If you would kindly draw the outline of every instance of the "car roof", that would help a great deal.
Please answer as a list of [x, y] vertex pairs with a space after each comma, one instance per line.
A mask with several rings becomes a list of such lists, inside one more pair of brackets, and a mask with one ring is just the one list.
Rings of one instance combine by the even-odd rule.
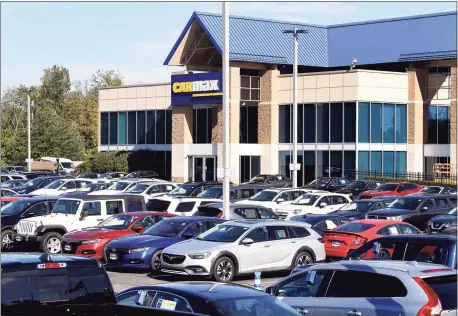
[[297, 221], [274, 220], [271, 220], [267, 221], [263, 219], [252, 219], [248, 220], [232, 220], [226, 223], [229, 223], [238, 226], [246, 227], [265, 226], [274, 226], [278, 225], [282, 226], [289, 225], [301, 226], [310, 228], [312, 226], [309, 224]]
[[150, 215], [169, 217], [176, 217], [176, 215], [174, 214], [169, 213], [165, 212], [161, 212], [143, 211], [134, 211], [136, 212], [131, 212], [119, 213], [115, 215], [124, 215], [141, 217], [152, 216]]
[[[70, 198], [69, 196], [68, 199], [80, 199], [85, 201], [100, 200], [110, 200], [129, 199], [133, 199], [144, 200], [144, 197], [140, 195], [124, 193], [125, 194], [107, 195], [90, 195], [83, 193], [79, 193], [74, 195], [73, 194]], [[64, 196], [63, 196], [62, 198], [68, 198]], [[97, 193], [97, 191], [94, 192]]]
[[223, 222], [227, 220], [223, 219], [222, 219], [214, 217], [200, 217], [182, 216], [178, 216], [174, 217], [171, 217], [163, 220], [179, 221], [182, 222], [191, 223], [204, 220], [219, 221]]
[[385, 200], [380, 198], [376, 197], [378, 198], [366, 199], [358, 200], [354, 200], [351, 202], [348, 203], [372, 203], [381, 202]]
[[387, 225], [396, 224], [405, 224], [410, 225], [407, 223], [394, 220], [373, 219], [362, 219], [360, 220], [355, 220], [347, 224], [353, 223], [362, 224], [366, 224], [375, 225], [375, 227], [379, 227]]

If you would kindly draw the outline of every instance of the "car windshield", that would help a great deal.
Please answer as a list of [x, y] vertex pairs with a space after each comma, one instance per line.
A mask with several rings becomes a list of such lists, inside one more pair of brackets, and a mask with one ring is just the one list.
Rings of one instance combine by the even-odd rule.
[[448, 214], [452, 215], [456, 215], [457, 213], [457, 209], [455, 206], [455, 208], [451, 210]]
[[347, 188], [352, 189], [364, 189], [365, 185], [366, 187], [366, 182], [360, 181], [356, 181], [352, 183], [347, 186]]
[[130, 182], [124, 182], [120, 181], [122, 182], [117, 182], [111, 185], [107, 190], [113, 190], [122, 191], [126, 188], [132, 183]]
[[415, 210], [418, 206], [424, 199], [412, 197], [410, 198], [400, 198], [395, 200], [389, 204], [387, 208], [400, 209], [411, 210]]
[[346, 211], [365, 212], [371, 208], [374, 203], [358, 203], [352, 202], [354, 203], [349, 203], [337, 210], [340, 211]]
[[46, 179], [40, 178], [36, 178], [31, 180], [30, 180], [25, 183], [24, 186], [36, 186], [38, 185]]
[[331, 178], [319, 178], [315, 180], [310, 183], [309, 185], [325, 185], [331, 181]]
[[152, 184], [137, 184], [126, 190], [126, 192], [134, 194], [138, 194], [144, 192]]
[[63, 166], [61, 167], [68, 168], [74, 168], [74, 167], [73, 163], [69, 162], [61, 162], [59, 163]]
[[180, 185], [168, 193], [168, 195], [174, 196], [172, 195], [179, 196], [187, 196], [191, 194], [194, 190], [196, 187], [196, 185]]
[[236, 226], [232, 225], [226, 225], [222, 224], [216, 226], [209, 230], [199, 235], [197, 238], [199, 240], [214, 242], [233, 242], [240, 238], [248, 229], [249, 227]]
[[58, 189], [62, 184], [66, 183], [66, 180], [59, 180], [55, 181], [44, 187], [47, 189]]
[[376, 225], [371, 224], [359, 223], [351, 222], [338, 227], [337, 227], [332, 230], [335, 232], [349, 232], [358, 233], [366, 231], [371, 228], [375, 226]]
[[98, 184], [89, 184], [77, 190], [79, 192], [91, 192], [96, 190], [99, 186]]
[[1, 207], [1, 211], [0, 211], [2, 215], [15, 215], [19, 214], [31, 204], [27, 199], [21, 199], [23, 200], [18, 200], [7, 204]]
[[174, 237], [178, 235], [178, 234], [190, 223], [186, 221], [172, 220], [167, 220], [167, 219], [159, 222], [142, 233], [145, 235], [151, 235], [163, 237]]
[[222, 196], [223, 192], [223, 191], [222, 187], [212, 187], [210, 188], [209, 188], [203, 192], [197, 195], [197, 197], [208, 198], [219, 198]]
[[393, 184], [385, 184], [381, 185], [374, 189], [374, 191], [387, 191], [392, 192], [390, 191], [395, 191], [395, 190], [398, 186], [399, 185], [395, 183]]
[[441, 187], [433, 186], [427, 186], [429, 187], [425, 187], [419, 192], [426, 193], [435, 194], [440, 192], [441, 191]]
[[15, 183], [14, 180], [7, 180], [9, 181], [2, 182], [0, 185], [0, 187], [5, 188], [9, 188], [13, 186], [14, 186]]
[[216, 300], [215, 304], [222, 313], [222, 315], [229, 316], [252, 315], [261, 315], [290, 316], [296, 316], [300, 314], [288, 305], [275, 297], [264, 295], [266, 296], [250, 297], [243, 297], [220, 300]]
[[314, 205], [314, 204], [318, 199], [320, 196], [309, 194], [304, 194], [295, 200], [290, 204], [295, 205], [307, 205], [309, 206]]
[[106, 229], [118, 230], [122, 230], [128, 228], [136, 218], [135, 216], [128, 215], [124, 214], [120, 214], [108, 218], [99, 224], [98, 227]]
[[81, 202], [78, 200], [63, 199], [59, 199], [54, 207], [52, 211], [53, 214], [70, 214], [74, 215], [77, 213], [79, 206]]
[[269, 191], [265, 190], [260, 192], [259, 192], [250, 198], [250, 200], [257, 201], [273, 201], [274, 199], [278, 194], [278, 192], [274, 191]]

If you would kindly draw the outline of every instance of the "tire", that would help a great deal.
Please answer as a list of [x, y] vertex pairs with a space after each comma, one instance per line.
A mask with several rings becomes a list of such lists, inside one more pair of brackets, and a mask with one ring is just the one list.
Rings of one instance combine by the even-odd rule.
[[54, 254], [63, 252], [62, 251], [61, 244], [62, 239], [62, 235], [56, 232], [51, 232], [44, 234], [42, 239], [40, 243], [40, 248], [42, 252]]
[[14, 236], [14, 231], [9, 229], [6, 229], [1, 232], [1, 242], [2, 240], [1, 249], [3, 251], [7, 251], [12, 249], [14, 245], [13, 234]]
[[159, 272], [160, 264], [160, 258], [162, 251], [163, 250], [157, 250], [152, 256], [150, 262], [151, 272], [153, 273], [157, 273]]
[[236, 271], [235, 270], [235, 265], [232, 259], [228, 257], [224, 256], [217, 259], [214, 264], [213, 267], [212, 275], [215, 281], [220, 282], [228, 282], [232, 281]]
[[314, 263], [313, 256], [307, 251], [301, 251], [296, 255], [293, 268], [294, 268], [298, 266], [309, 264], [313, 264]]

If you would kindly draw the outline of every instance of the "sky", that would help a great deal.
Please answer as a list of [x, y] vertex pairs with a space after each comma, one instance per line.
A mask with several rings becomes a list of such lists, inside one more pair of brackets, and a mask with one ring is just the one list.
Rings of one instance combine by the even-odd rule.
[[[44, 69], [57, 65], [68, 68], [72, 82], [89, 79], [98, 68], [120, 70], [126, 84], [164, 82], [170, 81], [170, 72], [182, 69], [162, 65], [165, 59], [194, 11], [221, 13], [221, 2], [6, 2], [1, 2], [1, 90], [18, 85], [38, 85]], [[449, 11], [456, 11], [456, 2], [263, 2], [234, 2], [229, 5], [231, 15], [245, 16], [326, 25]]]

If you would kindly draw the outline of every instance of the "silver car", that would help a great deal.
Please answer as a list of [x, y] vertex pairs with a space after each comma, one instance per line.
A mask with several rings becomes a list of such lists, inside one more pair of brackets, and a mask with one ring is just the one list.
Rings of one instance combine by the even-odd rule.
[[328, 264], [316, 265], [296, 274], [290, 276], [267, 288], [266, 292], [278, 298], [304, 315], [323, 316], [337, 316], [341, 315], [352, 316], [384, 316], [449, 315], [457, 315], [457, 270], [444, 266], [435, 264], [399, 261], [342, 261]]
[[318, 233], [311, 229], [309, 224], [298, 222], [289, 222], [278, 220], [238, 220], [223, 223], [201, 234], [197, 238], [177, 243], [163, 250], [161, 257], [161, 272], [172, 274], [212, 276], [217, 282], [230, 282], [235, 275], [250, 273], [257, 271], [287, 270], [303, 264], [309, 264], [326, 260], [323, 241]]

